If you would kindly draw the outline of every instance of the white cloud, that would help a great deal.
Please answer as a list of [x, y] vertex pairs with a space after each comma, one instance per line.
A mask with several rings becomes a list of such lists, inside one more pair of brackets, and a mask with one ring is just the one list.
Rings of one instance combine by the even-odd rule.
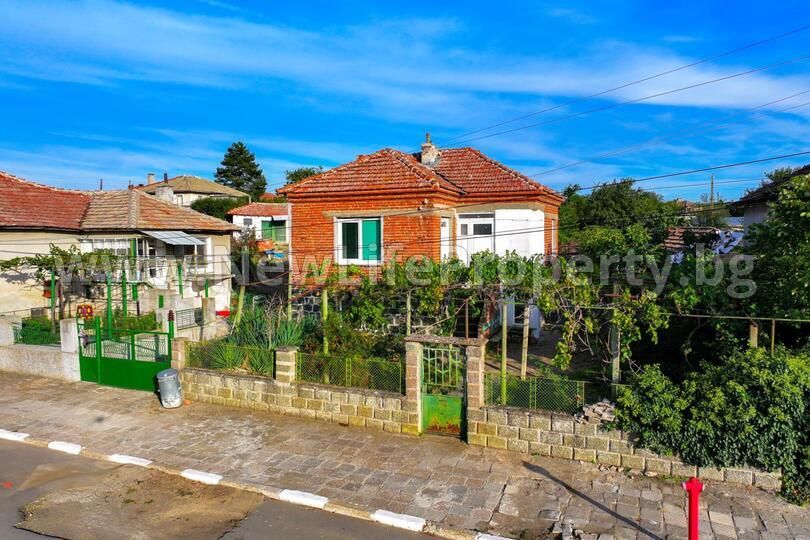
[[[694, 61], [666, 50], [632, 43], [599, 43], [590, 51], [565, 59], [515, 55], [484, 48], [472, 50], [446, 46], [461, 28], [457, 20], [420, 19], [395, 22], [376, 21], [320, 33], [273, 24], [250, 22], [231, 16], [196, 15], [105, 0], [88, 0], [78, 3], [55, 0], [34, 3], [11, 0], [0, 5], [0, 17], [5, 21], [0, 47], [8, 53], [0, 70], [19, 76], [95, 84], [117, 84], [123, 81], [136, 80], [261, 90], [261, 81], [286, 80], [335, 97], [367, 99], [366, 113], [397, 121], [428, 122], [444, 125], [469, 125], [501, 112], [491, 98], [504, 95], [580, 96]], [[658, 98], [650, 102], [659, 105], [714, 107], [746, 107], [810, 86], [808, 76], [780, 76], [764, 71], [724, 83]], [[746, 66], [703, 65], [604, 96], [614, 100], [633, 99], [745, 70]], [[567, 11], [556, 7], [559, 17]]]

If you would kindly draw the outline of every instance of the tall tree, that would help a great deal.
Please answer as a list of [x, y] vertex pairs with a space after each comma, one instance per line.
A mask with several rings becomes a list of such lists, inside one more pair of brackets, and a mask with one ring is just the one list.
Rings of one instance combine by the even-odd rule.
[[296, 183], [304, 179], [322, 173], [324, 168], [321, 165], [316, 167], [301, 167], [291, 170], [287, 170], [285, 174], [288, 185]]
[[221, 166], [217, 168], [214, 179], [219, 183], [247, 193], [257, 200], [266, 192], [266, 180], [262, 170], [256, 161], [255, 156], [242, 141], [236, 141], [227, 150], [222, 161]]

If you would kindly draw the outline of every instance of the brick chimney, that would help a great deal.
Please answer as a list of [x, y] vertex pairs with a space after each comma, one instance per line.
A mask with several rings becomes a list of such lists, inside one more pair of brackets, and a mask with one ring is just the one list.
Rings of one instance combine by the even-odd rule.
[[147, 173], [147, 185], [150, 185], [154, 183], [155, 181], [155, 173], [150, 173]]
[[421, 163], [426, 165], [432, 167], [438, 162], [439, 156], [439, 150], [431, 141], [430, 133], [426, 133], [426, 142], [421, 145]]

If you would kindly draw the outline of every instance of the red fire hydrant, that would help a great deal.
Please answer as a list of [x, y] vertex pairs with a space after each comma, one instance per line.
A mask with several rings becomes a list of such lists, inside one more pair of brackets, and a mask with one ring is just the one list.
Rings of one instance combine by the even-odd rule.
[[699, 497], [705, 485], [696, 477], [692, 477], [687, 481], [682, 483], [682, 487], [687, 491], [689, 500], [688, 511], [688, 536], [689, 540], [699, 540]]

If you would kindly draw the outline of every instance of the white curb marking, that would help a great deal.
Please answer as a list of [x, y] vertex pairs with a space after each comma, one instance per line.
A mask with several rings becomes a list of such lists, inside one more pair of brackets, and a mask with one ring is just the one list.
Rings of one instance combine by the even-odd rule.
[[424, 528], [426, 524], [426, 520], [415, 516], [394, 513], [389, 511], [381, 510], [377, 510], [370, 516], [373, 520], [383, 524], [415, 532], [421, 532]]
[[328, 498], [310, 493], [306, 492], [285, 489], [280, 492], [279, 496], [280, 500], [296, 504], [323, 509], [328, 502]]
[[181, 472], [181, 476], [187, 479], [211, 485], [217, 485], [222, 480], [222, 476], [217, 474], [209, 473], [192, 469], [186, 469]]
[[476, 540], [510, 540], [509, 538], [500, 536], [487, 534], [483, 533], [479, 533], [476, 537]]
[[153, 462], [150, 460], [126, 455], [115, 454], [108, 456], [110, 461], [121, 464], [130, 464], [145, 467], [149, 466]]
[[82, 446], [77, 444], [60, 441], [52, 441], [48, 443], [48, 448], [70, 454], [77, 455], [81, 452]]
[[25, 433], [8, 431], [0, 428], [0, 439], [15, 441], [19, 442], [30, 436]]

